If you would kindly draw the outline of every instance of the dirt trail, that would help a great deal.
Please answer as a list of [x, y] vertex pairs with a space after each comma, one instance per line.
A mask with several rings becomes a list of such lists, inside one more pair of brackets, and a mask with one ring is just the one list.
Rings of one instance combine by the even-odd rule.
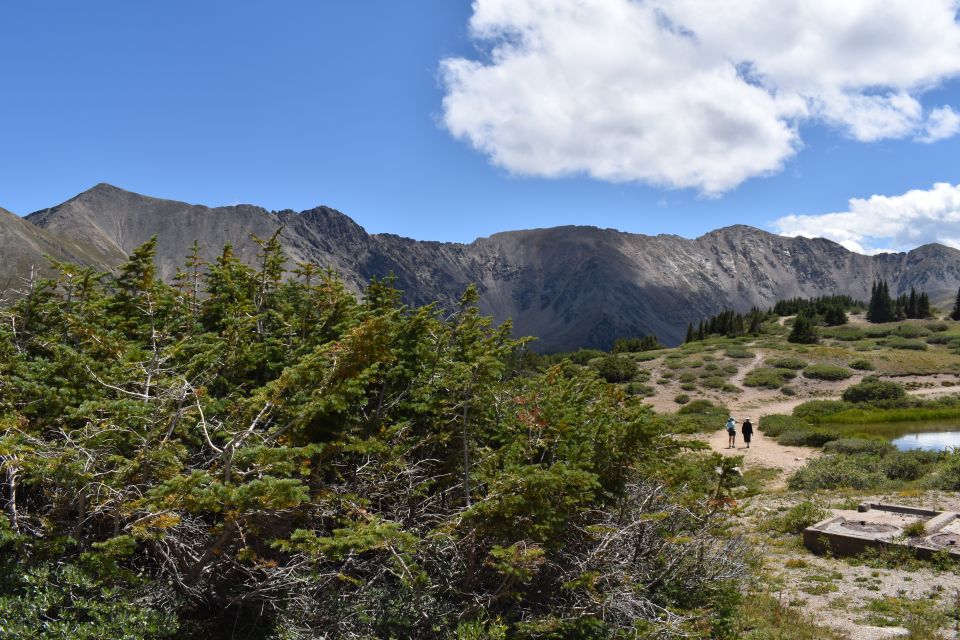
[[[706, 437], [711, 448], [724, 455], [744, 455], [744, 468], [773, 468], [781, 470], [780, 475], [768, 485], [773, 490], [785, 488], [787, 477], [821, 454], [821, 449], [809, 447], [794, 447], [781, 445], [771, 438], [767, 438], [757, 428], [765, 415], [791, 415], [795, 407], [811, 398], [766, 398], [746, 392], [736, 401], [730, 404], [731, 412], [738, 422], [738, 430], [735, 449], [728, 448], [728, 433], [722, 428]], [[910, 394], [927, 398], [956, 393], [956, 388], [933, 387], [910, 390]], [[739, 428], [745, 417], [750, 417], [755, 429], [750, 448], [745, 447]], [[838, 400], [843, 389], [838, 389], [836, 395], [820, 396], [816, 399]], [[846, 381], [845, 387], [859, 382], [864, 376], [856, 376]], [[745, 376], [748, 368], [740, 372]]]

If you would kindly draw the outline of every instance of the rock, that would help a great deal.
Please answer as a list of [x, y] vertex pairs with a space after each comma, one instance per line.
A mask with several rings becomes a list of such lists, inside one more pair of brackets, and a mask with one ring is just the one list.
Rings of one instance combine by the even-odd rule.
[[[533, 347], [542, 351], [572, 350], [581, 347], [609, 347], [616, 337], [655, 334], [671, 345], [682, 341], [687, 326], [726, 309], [768, 308], [781, 299], [843, 293], [865, 301], [875, 278], [888, 279], [895, 294], [914, 286], [928, 291], [935, 304], [952, 303], [960, 282], [960, 251], [939, 245], [928, 245], [903, 254], [860, 255], [826, 239], [788, 238], [743, 225], [726, 227], [692, 240], [673, 235], [647, 236], [585, 226], [570, 226], [499, 233], [467, 244], [419, 241], [390, 234], [369, 234], [345, 214], [324, 206], [301, 212], [268, 210], [249, 205], [212, 208], [149, 197], [101, 184], [59, 205], [28, 215], [26, 221], [9, 215], [2, 225], [10, 226], [14, 217], [30, 233], [43, 233], [53, 246], [24, 260], [0, 261], [0, 282], [19, 275], [41, 252], [106, 268], [119, 264], [135, 247], [158, 235], [158, 272], [170, 280], [195, 240], [199, 242], [204, 259], [212, 261], [229, 242], [241, 260], [254, 265], [258, 248], [249, 235], [268, 237], [282, 227], [282, 242], [291, 267], [297, 262], [311, 262], [340, 271], [347, 286], [360, 293], [370, 278], [393, 274], [408, 303], [418, 305], [437, 300], [450, 308], [469, 283], [477, 283], [482, 311], [501, 321], [511, 317], [516, 334], [539, 336]], [[0, 234], [0, 255], [6, 257], [22, 241]], [[69, 243], [84, 250], [66, 250]]]

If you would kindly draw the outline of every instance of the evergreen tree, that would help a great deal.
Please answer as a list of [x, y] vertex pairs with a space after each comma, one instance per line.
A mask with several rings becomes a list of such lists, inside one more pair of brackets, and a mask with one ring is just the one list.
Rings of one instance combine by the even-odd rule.
[[831, 306], [826, 309], [824, 316], [824, 321], [827, 326], [838, 326], [846, 324], [848, 322], [848, 318], [843, 308], [839, 306]]
[[796, 317], [792, 330], [788, 337], [789, 342], [801, 344], [816, 344], [819, 340], [819, 336], [816, 328], [811, 318], [805, 314], [801, 314]]
[[958, 291], [954, 307], [951, 314], [951, 319], [955, 320], [960, 321], [960, 288]]
[[684, 342], [689, 344], [695, 340], [695, 335], [694, 328], [692, 323], [688, 323], [688, 325]]
[[894, 321], [896, 317], [896, 304], [890, 296], [888, 285], [886, 281], [876, 281], [873, 286], [867, 313], [867, 320], [873, 323], [882, 323]]
[[918, 301], [917, 318], [922, 319], [927, 319], [932, 317], [932, 310], [929, 296], [927, 292], [923, 291], [919, 296]]

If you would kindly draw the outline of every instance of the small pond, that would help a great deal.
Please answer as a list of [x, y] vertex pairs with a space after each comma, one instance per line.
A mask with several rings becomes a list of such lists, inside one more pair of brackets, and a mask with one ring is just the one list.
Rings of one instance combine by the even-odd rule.
[[911, 450], [931, 450], [938, 451], [960, 447], [960, 431], [942, 431], [940, 432], [918, 432], [905, 435], [892, 440], [892, 444], [902, 451]]
[[955, 420], [948, 421], [928, 421], [868, 424], [828, 424], [822, 425], [825, 429], [842, 432], [848, 437], [866, 436], [880, 436], [887, 439], [900, 450], [944, 450], [951, 448], [960, 447], [960, 424]]

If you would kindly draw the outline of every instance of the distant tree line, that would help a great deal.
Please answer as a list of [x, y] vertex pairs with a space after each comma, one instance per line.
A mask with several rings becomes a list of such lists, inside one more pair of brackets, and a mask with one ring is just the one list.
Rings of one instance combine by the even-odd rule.
[[631, 353], [655, 350], [665, 347], [660, 342], [657, 336], [648, 336], [621, 338], [615, 340], [612, 349], [613, 353]]
[[836, 295], [832, 296], [821, 296], [813, 298], [793, 298], [777, 302], [772, 308], [772, 312], [779, 316], [788, 316], [801, 314], [826, 316], [837, 309], [848, 311], [865, 308], [864, 303], [846, 295]]
[[764, 321], [770, 315], [755, 307], [746, 313], [739, 313], [733, 310], [725, 310], [714, 316], [702, 321], [695, 327], [692, 323], [688, 324], [685, 342], [701, 341], [713, 335], [722, 335], [728, 337], [737, 337], [745, 335], [759, 335]]
[[890, 295], [889, 284], [885, 281], [877, 281], [872, 286], [870, 302], [867, 311], [867, 321], [874, 323], [892, 322], [905, 319], [925, 319], [933, 316], [929, 296], [926, 291], [917, 292], [912, 286], [909, 294], [903, 293], [895, 299]]

